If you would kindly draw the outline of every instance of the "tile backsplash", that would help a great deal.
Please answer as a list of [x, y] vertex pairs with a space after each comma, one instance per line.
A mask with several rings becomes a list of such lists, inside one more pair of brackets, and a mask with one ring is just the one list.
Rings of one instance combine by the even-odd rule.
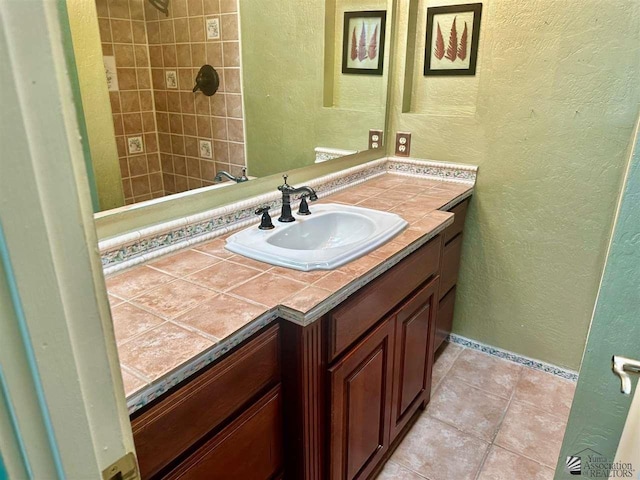
[[[245, 155], [241, 77], [238, 0], [172, 0], [169, 6], [169, 16], [165, 15], [143, 0], [96, 0], [96, 4], [106, 72], [109, 78], [111, 105], [126, 204], [213, 184], [216, 171], [225, 170], [238, 175], [246, 164]], [[219, 91], [211, 97], [192, 91], [198, 71], [203, 64], [212, 65], [220, 75]]]

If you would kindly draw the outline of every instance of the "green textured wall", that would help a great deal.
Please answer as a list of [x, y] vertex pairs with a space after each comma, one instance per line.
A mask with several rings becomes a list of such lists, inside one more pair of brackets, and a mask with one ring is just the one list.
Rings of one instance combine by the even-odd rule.
[[[587, 343], [585, 354], [556, 473], [556, 479], [573, 477], [564, 471], [565, 456], [573, 455], [589, 447], [613, 462], [632, 398], [620, 393], [620, 379], [611, 371], [611, 359], [614, 354], [640, 360], [640, 348], [637, 316], [640, 309], [640, 297], [637, 292], [640, 281], [640, 250], [638, 246], [640, 219], [640, 139], [636, 138], [634, 151], [631, 160], [618, 216], [610, 248]], [[639, 465], [634, 465], [637, 473]]]
[[634, 0], [610, 2], [501, 0], [484, 2], [477, 73], [475, 77], [423, 77], [422, 70], [426, 5], [444, 4], [434, 1], [414, 3], [418, 15], [413, 82], [404, 82], [405, 65], [414, 52], [406, 49], [410, 0], [397, 0], [398, 25], [395, 42], [390, 135], [399, 130], [413, 132], [412, 156], [480, 165], [476, 192], [467, 219], [454, 326], [454, 332], [477, 340], [566, 367], [578, 369], [601, 274], [630, 139], [638, 111], [640, 88], [640, 4]]
[[86, 122], [87, 137], [101, 212], [124, 205], [124, 198], [113, 123], [111, 115], [111, 108], [104, 69], [95, 2], [91, 0], [68, 0], [66, 6], [73, 45], [66, 48], [73, 48], [79, 88], [74, 93], [77, 102], [82, 104], [83, 114], [79, 115], [81, 124]]
[[[344, 76], [340, 71], [341, 60], [342, 16], [344, 10], [386, 9], [391, 0], [368, 0], [364, 2], [345, 1], [319, 0], [308, 1], [286, 0], [275, 2], [264, 0], [254, 0], [240, 5], [243, 77], [248, 168], [251, 175], [264, 176], [314, 163], [314, 148], [319, 146], [355, 150], [368, 149], [368, 131], [372, 128], [384, 129], [387, 97], [388, 48], [386, 54], [384, 76]], [[336, 29], [333, 45], [328, 43], [325, 50], [325, 8], [328, 16], [327, 29]], [[327, 62], [329, 75], [325, 75], [325, 51], [332, 60]], [[388, 14], [387, 26], [392, 20]]]

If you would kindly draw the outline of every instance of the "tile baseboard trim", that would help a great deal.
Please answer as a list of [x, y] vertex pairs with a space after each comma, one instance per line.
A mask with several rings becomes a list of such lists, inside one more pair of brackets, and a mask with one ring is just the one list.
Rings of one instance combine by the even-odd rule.
[[525, 366], [533, 369], [552, 374], [559, 377], [573, 382], [577, 382], [579, 374], [577, 372], [524, 356], [510, 351], [495, 347], [455, 334], [449, 334], [446, 340], [449, 342], [505, 360]]
[[[254, 214], [256, 206], [268, 204], [271, 210], [277, 210], [281, 204], [281, 194], [276, 191], [183, 218], [174, 220], [100, 241], [99, 246], [104, 275], [109, 275], [173, 252], [219, 237], [239, 228], [247, 227], [260, 221]], [[306, 183], [317, 190], [320, 199], [382, 175], [389, 174], [402, 175], [474, 185], [478, 167], [410, 158], [402, 158], [389, 157], [375, 160], [312, 180]], [[298, 199], [292, 202], [292, 208], [296, 208]]]

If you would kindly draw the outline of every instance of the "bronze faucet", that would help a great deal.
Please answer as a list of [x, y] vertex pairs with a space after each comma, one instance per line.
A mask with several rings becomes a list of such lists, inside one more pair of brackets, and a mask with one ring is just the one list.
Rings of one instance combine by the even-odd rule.
[[[284, 184], [278, 187], [278, 190], [282, 192], [282, 206], [281, 215], [277, 220], [281, 222], [291, 222], [295, 221], [291, 211], [291, 200], [290, 196], [293, 194], [302, 193], [306, 193], [311, 201], [314, 201], [318, 199], [316, 192], [311, 187], [305, 186], [294, 188], [287, 183], [288, 174], [283, 174]], [[304, 207], [301, 203], [301, 208], [299, 213], [306, 215], [310, 214], [308, 206]], [[303, 198], [304, 205], [307, 201]]]

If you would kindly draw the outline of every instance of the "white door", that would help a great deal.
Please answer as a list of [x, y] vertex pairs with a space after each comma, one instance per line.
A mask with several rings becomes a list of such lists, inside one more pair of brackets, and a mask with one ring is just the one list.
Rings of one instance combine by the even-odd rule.
[[0, 477], [7, 475], [12, 479], [100, 479], [107, 467], [133, 450], [133, 444], [93, 222], [91, 202], [60, 34], [58, 2], [42, 0], [0, 0], [0, 356]]

